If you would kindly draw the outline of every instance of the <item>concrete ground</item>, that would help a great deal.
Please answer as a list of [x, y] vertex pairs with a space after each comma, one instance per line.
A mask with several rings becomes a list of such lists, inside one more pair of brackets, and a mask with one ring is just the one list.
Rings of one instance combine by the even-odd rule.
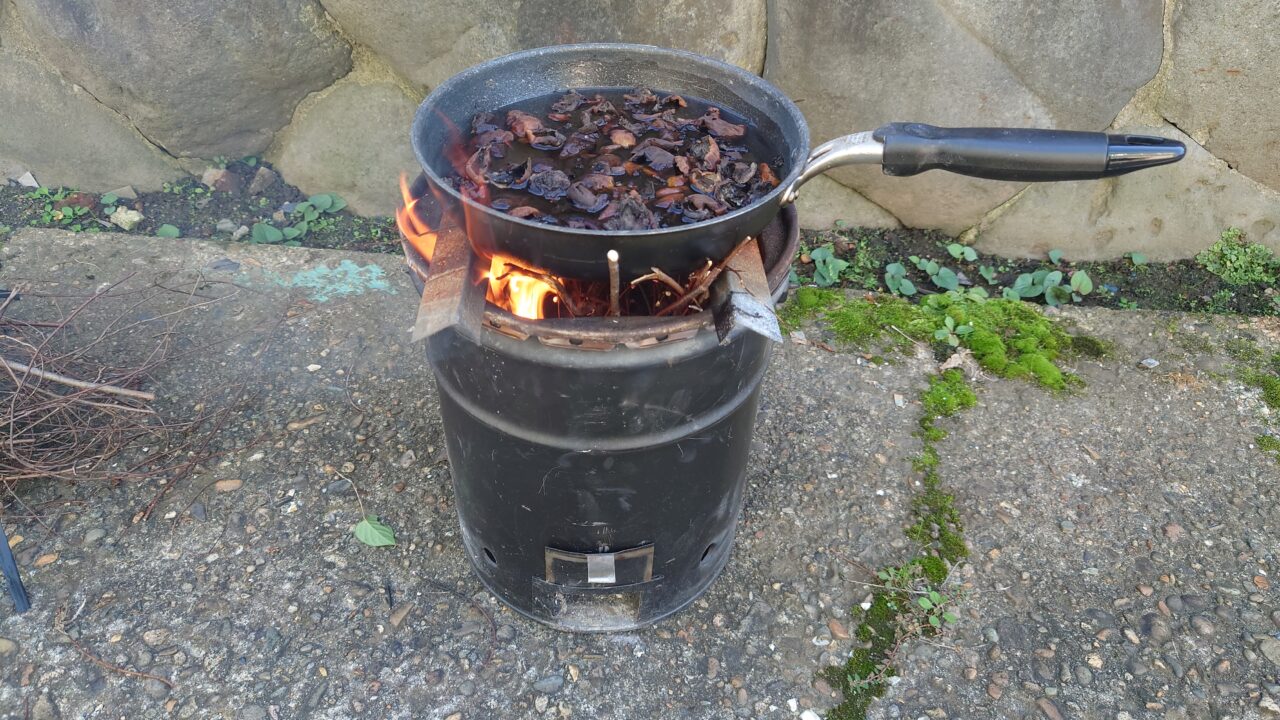
[[[526, 621], [492, 599], [471, 574], [459, 541], [436, 396], [421, 349], [408, 341], [417, 303], [397, 257], [25, 229], [11, 238], [0, 271], [0, 286], [79, 294], [133, 273], [119, 289], [165, 286], [129, 314], [139, 320], [198, 303], [177, 330], [182, 359], [153, 381], [163, 406], [176, 414], [236, 396], [235, 416], [218, 438], [230, 452], [167, 493], [149, 521], [133, 521], [161, 488], [155, 484], [24, 487], [18, 495], [39, 521], [7, 499], [4, 518], [36, 607], [17, 617], [0, 597], [0, 718], [661, 718], [793, 718], [837, 702], [816, 671], [843, 660], [852, 646], [850, 609], [867, 595], [868, 570], [909, 557], [904, 527], [917, 477], [911, 467], [918, 396], [933, 363], [918, 358], [880, 366], [812, 344], [787, 342], [776, 353], [763, 394], [737, 545], [725, 573], [693, 607], [647, 630], [610, 635], [565, 635]], [[1280, 555], [1280, 466], [1252, 444], [1269, 419], [1257, 392], [1232, 381], [1234, 362], [1218, 349], [1228, 337], [1249, 337], [1270, 350], [1280, 349], [1280, 326], [1260, 321], [1073, 309], [1063, 318], [1118, 345], [1113, 358], [1074, 365], [1089, 386], [1075, 396], [1053, 397], [1027, 384], [995, 380], [980, 383], [978, 407], [947, 423], [940, 470], [965, 518], [973, 561], [953, 574], [963, 616], [953, 633], [902, 649], [899, 680], [872, 709], [872, 717], [1252, 718], [1280, 712], [1280, 607], [1275, 576]], [[353, 539], [360, 503], [396, 529], [399, 545], [375, 550]], [[31, 299], [11, 308], [25, 317], [52, 316], [52, 301]], [[56, 626], [107, 664], [168, 680], [125, 675], [93, 663]], [[106, 309], [85, 316], [86, 332], [105, 322]]]

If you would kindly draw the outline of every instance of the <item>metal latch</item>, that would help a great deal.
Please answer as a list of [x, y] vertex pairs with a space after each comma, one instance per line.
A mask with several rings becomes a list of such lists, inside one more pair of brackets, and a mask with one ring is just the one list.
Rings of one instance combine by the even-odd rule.
[[590, 554], [586, 556], [587, 574], [588, 584], [616, 584], [615, 555], [611, 553], [602, 553], [600, 554]]

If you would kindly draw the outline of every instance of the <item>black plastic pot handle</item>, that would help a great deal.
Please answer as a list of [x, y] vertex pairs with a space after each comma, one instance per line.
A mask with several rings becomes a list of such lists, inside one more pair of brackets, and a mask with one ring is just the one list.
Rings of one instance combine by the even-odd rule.
[[1119, 175], [1145, 168], [1176, 162], [1185, 155], [1185, 147], [1181, 142], [1160, 137], [1136, 135], [1110, 135], [1098, 132], [1005, 128], [945, 128], [917, 123], [890, 123], [874, 131], [873, 138], [883, 144], [883, 168], [886, 175], [907, 176], [935, 169], [986, 179], [1027, 182], [1095, 179]]

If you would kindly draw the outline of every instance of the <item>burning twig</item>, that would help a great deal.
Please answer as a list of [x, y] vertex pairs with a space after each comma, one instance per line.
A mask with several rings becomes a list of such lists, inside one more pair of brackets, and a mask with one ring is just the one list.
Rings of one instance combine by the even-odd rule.
[[568, 312], [575, 317], [583, 314], [581, 310], [561, 280], [555, 276], [541, 271], [523, 267], [509, 261], [505, 261], [506, 270], [495, 279], [500, 281], [505, 280], [514, 275], [522, 274], [536, 279], [550, 286], [555, 294], [559, 297]]
[[606, 255], [608, 264], [610, 296], [609, 297], [609, 310], [608, 314], [615, 317], [621, 315], [620, 304], [620, 283], [619, 254], [616, 250], [610, 249]]

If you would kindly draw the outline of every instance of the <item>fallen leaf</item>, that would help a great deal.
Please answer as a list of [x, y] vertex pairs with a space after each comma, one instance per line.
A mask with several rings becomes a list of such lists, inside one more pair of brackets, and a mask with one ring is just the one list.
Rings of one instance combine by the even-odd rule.
[[1260, 590], [1268, 590], [1271, 585], [1269, 581], [1265, 576], [1258, 575], [1253, 578], [1254, 585]]
[[407, 602], [402, 605], [393, 612], [390, 617], [390, 621], [393, 627], [399, 627], [400, 625], [414, 608], [414, 602]]
[[215, 483], [215, 489], [219, 492], [229, 492], [237, 490], [241, 488], [243, 484], [243, 480], [236, 478], [220, 480]]
[[50, 553], [39, 556], [34, 562], [34, 567], [38, 568], [47, 566], [56, 561], [59, 557], [57, 553]]
[[8, 539], [8, 544], [10, 548], [15, 548], [19, 544], [26, 538], [20, 535], [14, 535]]
[[319, 422], [325, 417], [326, 413], [320, 413], [301, 420], [293, 421], [287, 423], [286, 428], [290, 432], [304, 429]]

